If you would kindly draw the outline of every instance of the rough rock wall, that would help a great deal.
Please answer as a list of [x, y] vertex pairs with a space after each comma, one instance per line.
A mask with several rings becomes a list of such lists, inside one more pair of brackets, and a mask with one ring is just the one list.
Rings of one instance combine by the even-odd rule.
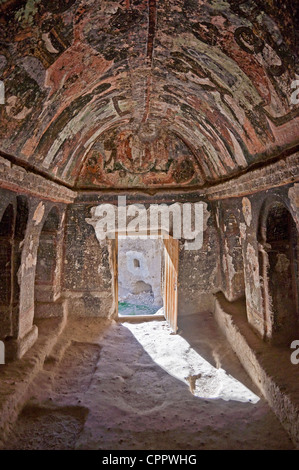
[[220, 281], [219, 286], [225, 294], [226, 298], [230, 301], [236, 300], [244, 296], [245, 292], [243, 259], [240, 232], [240, 218], [242, 218], [242, 212], [239, 199], [231, 199], [215, 203], [216, 220], [217, 230], [219, 238], [220, 253]]
[[213, 294], [219, 290], [220, 249], [219, 242], [219, 237], [217, 232], [215, 219], [211, 205], [206, 205], [204, 212], [204, 221], [203, 244], [201, 248], [197, 250], [185, 250], [182, 243], [180, 243], [179, 266], [178, 316], [193, 314], [204, 311], [212, 311], [214, 299]]
[[66, 224], [65, 252], [64, 271], [64, 284], [65, 294], [68, 299], [70, 314], [80, 316], [98, 316], [109, 317], [114, 309], [113, 299], [113, 290], [112, 277], [109, 253], [109, 242], [105, 241], [101, 243], [97, 240], [93, 227], [86, 222], [86, 218], [90, 217], [90, 205], [83, 203], [77, 203], [68, 208]]

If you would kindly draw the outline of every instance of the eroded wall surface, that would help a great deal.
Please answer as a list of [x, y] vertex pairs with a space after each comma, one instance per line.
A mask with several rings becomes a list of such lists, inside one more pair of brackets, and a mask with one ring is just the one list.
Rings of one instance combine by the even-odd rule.
[[[222, 279], [220, 287], [228, 300], [234, 300], [245, 297], [246, 301], [248, 321], [262, 337], [271, 339], [275, 320], [272, 305], [275, 299], [270, 294], [270, 282], [274, 283], [273, 288], [279, 291], [281, 285], [285, 285], [286, 297], [292, 288], [289, 284], [298, 281], [298, 271], [295, 275], [293, 282], [290, 278], [289, 268], [298, 269], [298, 258], [296, 258], [296, 248], [294, 257], [290, 260], [283, 253], [278, 253], [273, 265], [269, 265], [269, 253], [274, 250], [274, 244], [267, 243], [266, 236], [267, 211], [274, 205], [285, 207], [294, 222], [298, 232], [299, 225], [298, 184], [291, 183], [257, 192], [239, 197], [233, 197], [215, 201], [217, 213], [221, 215], [221, 228], [220, 232], [222, 256]], [[286, 318], [281, 322], [286, 322], [288, 318], [296, 307], [288, 308], [288, 301], [287, 296], [281, 306], [281, 310], [286, 310], [282, 314]], [[272, 227], [278, 234], [286, 220], [281, 220], [277, 226]], [[285, 241], [287, 250], [289, 242]], [[298, 285], [293, 288], [298, 289]], [[298, 290], [294, 295], [298, 295]]]
[[100, 243], [96, 237], [95, 230], [86, 220], [90, 215], [90, 211], [91, 205], [87, 203], [77, 203], [68, 208], [66, 226], [64, 270], [64, 286], [65, 294], [68, 299], [69, 307], [69, 311], [72, 315], [83, 316], [96, 316], [109, 317], [113, 311], [114, 301], [113, 296], [112, 271], [111, 259], [109, 255], [109, 244], [106, 240]]
[[212, 311], [214, 299], [212, 294], [219, 290], [219, 272], [221, 263], [220, 256], [220, 252], [219, 233], [217, 232], [215, 216], [212, 205], [204, 202], [203, 244], [201, 248], [196, 250], [185, 250], [183, 239], [180, 244], [179, 265], [179, 281], [178, 304], [178, 316], [183, 315], [194, 314], [204, 311]]

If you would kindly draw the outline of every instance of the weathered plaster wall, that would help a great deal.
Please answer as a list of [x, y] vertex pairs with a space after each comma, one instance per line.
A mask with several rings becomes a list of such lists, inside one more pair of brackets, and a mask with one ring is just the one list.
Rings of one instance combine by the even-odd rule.
[[182, 242], [180, 243], [179, 266], [178, 316], [193, 314], [204, 311], [212, 311], [214, 299], [213, 294], [219, 290], [220, 249], [219, 238], [216, 227], [216, 221], [211, 205], [205, 203], [204, 214], [204, 221], [203, 244], [201, 248], [197, 250], [185, 250]]
[[[270, 189], [242, 197], [223, 200], [216, 203], [219, 212], [222, 212], [224, 226], [228, 227], [230, 220], [230, 214], [234, 214], [237, 224], [235, 224], [235, 234], [232, 239], [227, 228], [221, 231], [222, 235], [222, 251], [226, 246], [230, 246], [230, 250], [222, 260], [222, 289], [228, 300], [234, 300], [244, 295], [244, 281], [248, 321], [262, 337], [271, 339], [274, 319], [271, 310], [271, 300], [267, 286], [269, 275], [268, 270], [264, 270], [263, 256], [265, 256], [265, 251], [261, 243], [261, 221], [265, 208], [275, 201], [281, 202], [289, 211], [297, 225], [297, 231], [299, 227], [299, 208], [298, 204], [299, 194], [298, 184], [296, 183]], [[232, 260], [231, 271], [227, 260], [227, 255]], [[299, 263], [294, 258], [293, 263]], [[245, 269], [242, 275], [242, 265]], [[285, 313], [291, 315], [293, 311]]]
[[76, 203], [68, 208], [66, 220], [65, 254], [64, 265], [64, 286], [65, 294], [68, 299], [69, 309], [69, 314], [80, 316], [98, 316], [109, 317], [113, 311], [114, 306], [113, 301], [113, 288], [109, 252], [109, 242], [105, 241], [101, 243], [97, 240], [94, 228], [86, 221], [90, 216], [91, 205], [85, 202]]
[[227, 299], [231, 301], [236, 300], [244, 296], [245, 292], [243, 260], [242, 252], [240, 226], [240, 217], [243, 221], [239, 198], [235, 198], [215, 203], [214, 205], [217, 230], [219, 238], [220, 254], [220, 279], [219, 286], [224, 293]]

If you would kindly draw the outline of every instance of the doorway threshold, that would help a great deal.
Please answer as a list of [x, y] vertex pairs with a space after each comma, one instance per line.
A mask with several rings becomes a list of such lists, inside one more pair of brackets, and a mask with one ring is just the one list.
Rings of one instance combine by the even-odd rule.
[[124, 315], [118, 316], [118, 322], [138, 322], [159, 321], [165, 321], [165, 316], [162, 314], [153, 314], [151, 315]]

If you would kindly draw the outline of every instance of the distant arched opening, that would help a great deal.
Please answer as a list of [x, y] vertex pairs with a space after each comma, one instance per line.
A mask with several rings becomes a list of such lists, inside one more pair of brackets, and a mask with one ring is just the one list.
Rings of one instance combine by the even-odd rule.
[[267, 336], [276, 344], [287, 344], [294, 339], [298, 337], [299, 331], [298, 288], [298, 232], [294, 221], [289, 211], [281, 201], [275, 201], [268, 207], [263, 216], [261, 224], [261, 248], [260, 255], [261, 271], [263, 279], [263, 293]]

